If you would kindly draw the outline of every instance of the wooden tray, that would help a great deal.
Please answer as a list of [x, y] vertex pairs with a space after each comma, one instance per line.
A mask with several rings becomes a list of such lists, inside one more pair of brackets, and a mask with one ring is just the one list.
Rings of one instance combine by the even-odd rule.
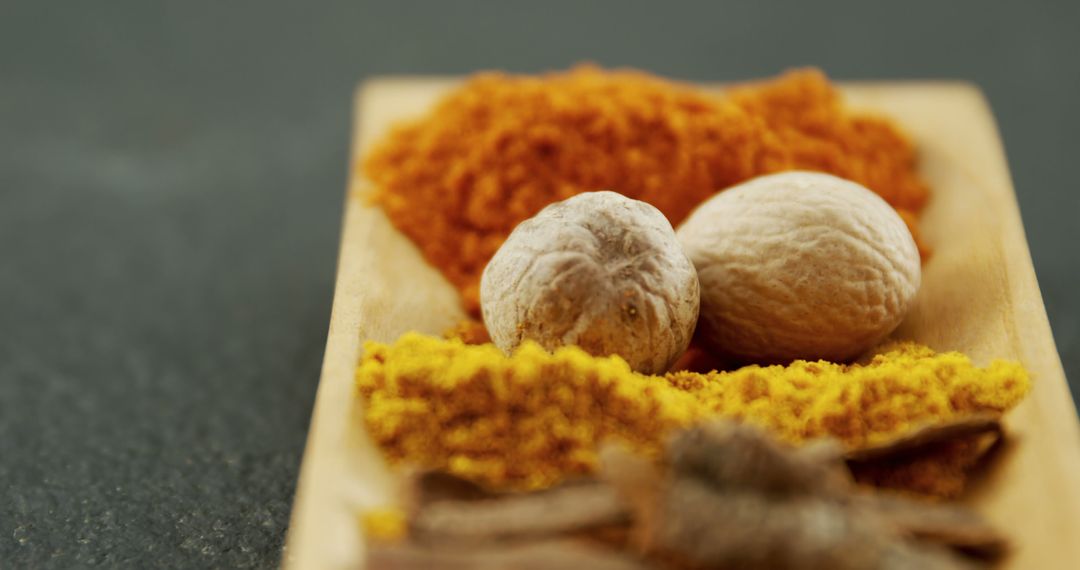
[[[963, 82], [845, 84], [842, 89], [851, 105], [884, 113], [896, 119], [914, 138], [922, 155], [921, 170], [934, 191], [921, 228], [934, 253], [924, 268], [923, 283], [913, 311], [894, 335], [923, 342], [938, 350], [961, 350], [982, 365], [995, 356], [1018, 359], [1034, 373], [1034, 391], [1007, 419], [1013, 442], [991, 471], [978, 481], [966, 500], [1014, 536], [1018, 548], [1004, 565], [1009, 568], [1080, 568], [1080, 429], [1038, 288], [1004, 154], [991, 112], [978, 89]], [[364, 435], [353, 387], [354, 369], [362, 339], [391, 341], [409, 329], [438, 334], [463, 317], [455, 291], [389, 223], [380, 210], [366, 206], [361, 197], [368, 184], [354, 166], [366, 147], [396, 121], [420, 114], [456, 82], [448, 79], [390, 78], [368, 81], [357, 93], [353, 149], [336, 288], [324, 363], [284, 556], [284, 566], [295, 569], [359, 568], [364, 553], [357, 514], [362, 507], [388, 504], [394, 482], [371, 442]]]

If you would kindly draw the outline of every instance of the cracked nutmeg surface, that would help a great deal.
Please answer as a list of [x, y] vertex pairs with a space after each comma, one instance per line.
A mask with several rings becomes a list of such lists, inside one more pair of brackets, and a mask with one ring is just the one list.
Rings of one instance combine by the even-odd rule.
[[592, 355], [619, 355], [636, 371], [646, 373], [664, 373], [687, 348], [698, 318], [699, 289], [696, 271], [681, 247], [669, 222], [654, 206], [608, 191], [585, 193], [551, 205], [517, 227], [487, 265], [481, 279], [480, 294], [483, 317], [493, 342], [507, 354], [528, 338], [549, 349], [576, 344]]
[[920, 256], [910, 232], [897, 212], [876, 194], [857, 184], [825, 173], [789, 172], [761, 177], [728, 189], [704, 203], [679, 227], [678, 236], [697, 269], [701, 287], [701, 333], [710, 349], [740, 360], [756, 362], [785, 362], [795, 359], [843, 361], [855, 357], [886, 337], [900, 324], [916, 294], [921, 280]]

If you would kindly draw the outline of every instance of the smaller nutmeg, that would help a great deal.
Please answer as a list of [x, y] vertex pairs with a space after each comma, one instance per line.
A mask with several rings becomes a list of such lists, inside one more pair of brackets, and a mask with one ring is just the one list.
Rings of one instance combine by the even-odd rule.
[[481, 278], [480, 297], [483, 317], [494, 344], [509, 354], [525, 339], [531, 339], [549, 349], [575, 344], [594, 356], [619, 355], [636, 371], [644, 373], [664, 373], [687, 348], [697, 322], [699, 303], [699, 287], [695, 269], [683, 251], [668, 220], [654, 206], [608, 191], [581, 194], [547, 207], [532, 218], [519, 224], [487, 265]]

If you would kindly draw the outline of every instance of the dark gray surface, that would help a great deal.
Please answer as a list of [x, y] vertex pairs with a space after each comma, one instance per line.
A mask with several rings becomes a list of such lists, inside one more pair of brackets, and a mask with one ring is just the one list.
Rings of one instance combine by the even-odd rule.
[[620, 3], [403, 3], [371, 8], [358, 3], [278, 2], [5, 2], [0, 3], [0, 567], [266, 567], [278, 564], [327, 329], [345, 172], [352, 87], [365, 76], [388, 73], [464, 73], [483, 67], [535, 72], [589, 59], [608, 65], [631, 65], [686, 79], [727, 80], [769, 75], [793, 65], [818, 64], [836, 78], [965, 78], [983, 85], [1000, 120], [1044, 297], [1068, 375], [1080, 380], [1079, 192], [1071, 170], [1080, 154], [1078, 3], [901, 2], [680, 4], [668, 7]]

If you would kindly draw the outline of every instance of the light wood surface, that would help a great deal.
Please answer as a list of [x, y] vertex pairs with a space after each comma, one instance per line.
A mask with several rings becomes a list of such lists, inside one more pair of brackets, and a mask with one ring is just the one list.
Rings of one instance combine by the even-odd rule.
[[[990, 471], [975, 484], [967, 500], [1013, 536], [1018, 547], [1003, 566], [1020, 569], [1080, 568], [1080, 430], [1034, 274], [1001, 142], [985, 99], [974, 86], [957, 82], [848, 84], [843, 89], [851, 105], [893, 116], [915, 139], [921, 154], [921, 169], [934, 193], [922, 221], [924, 236], [935, 252], [924, 268], [923, 284], [914, 309], [894, 336], [923, 342], [938, 350], [961, 350], [983, 365], [994, 357], [1018, 359], [1034, 374], [1034, 390], [1007, 419], [1012, 442]], [[447, 79], [397, 78], [370, 81], [357, 93], [352, 172], [346, 202], [336, 289], [324, 363], [284, 556], [284, 566], [299, 570], [359, 568], [364, 553], [357, 515], [361, 509], [391, 502], [394, 480], [363, 431], [352, 385], [362, 339], [390, 341], [409, 329], [438, 334], [463, 316], [454, 290], [389, 223], [381, 211], [368, 206], [361, 197], [368, 187], [355, 166], [365, 147], [396, 121], [422, 113], [455, 82]]]

